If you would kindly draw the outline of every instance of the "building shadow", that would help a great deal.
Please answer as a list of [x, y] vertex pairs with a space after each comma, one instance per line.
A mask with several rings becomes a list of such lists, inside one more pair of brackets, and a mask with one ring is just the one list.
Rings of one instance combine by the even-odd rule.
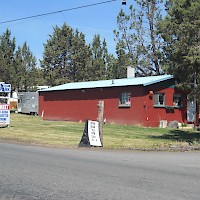
[[166, 134], [158, 136], [150, 136], [151, 138], [158, 139], [172, 140], [177, 141], [187, 142], [191, 143], [196, 142], [200, 143], [200, 133], [196, 132], [197, 131], [192, 132], [192, 131], [174, 130], [172, 130], [168, 133], [170, 134]]

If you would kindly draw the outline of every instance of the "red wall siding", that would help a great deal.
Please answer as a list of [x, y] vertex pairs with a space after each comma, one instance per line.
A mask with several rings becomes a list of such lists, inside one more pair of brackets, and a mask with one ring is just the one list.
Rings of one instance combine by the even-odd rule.
[[[96, 120], [98, 116], [98, 109], [97, 105], [99, 100], [104, 100], [104, 117], [108, 123], [133, 124], [142, 124], [143, 117], [143, 113], [141, 111], [142, 104], [141, 100], [143, 93], [143, 87], [119, 87], [98, 89], [73, 90], [62, 91], [44, 92], [40, 92], [39, 99], [39, 116], [44, 112], [44, 119], [53, 120], [86, 121], [84, 120], [89, 119]], [[131, 108], [119, 108], [119, 95], [123, 92], [131, 92]]]
[[182, 91], [176, 89], [171, 85], [170, 81], [166, 82], [164, 83], [166, 84], [159, 83], [161, 84], [156, 84], [149, 86], [145, 88], [145, 101], [144, 106], [145, 118], [143, 119], [145, 127], [146, 126], [150, 126], [155, 127], [159, 126], [160, 119], [161, 120], [167, 120], [168, 122], [176, 120], [179, 122], [183, 123], [187, 123], [187, 104], [186, 96], [185, 94], [184, 102], [184, 107], [182, 108], [173, 108], [172, 110], [168, 110], [164, 107], [155, 107], [154, 104], [154, 98], [150, 99], [149, 95], [149, 91], [153, 91], [154, 95], [157, 92], [165, 93], [165, 105], [171, 107], [173, 107], [173, 95], [174, 93], [179, 94], [184, 94]]
[[[158, 92], [156, 91], [164, 92], [166, 97], [166, 106], [173, 106], [173, 98], [174, 88], [168, 88], [173, 85], [172, 81], [165, 81], [165, 84], [161, 83], [152, 85], [147, 87], [139, 86], [116, 87], [110, 88], [98, 88], [94, 89], [74, 90], [59, 91], [45, 92], [40, 92], [39, 99], [39, 115], [44, 114], [43, 118], [49, 120], [85, 121], [87, 119], [96, 120], [98, 116], [98, 109], [97, 105], [99, 100], [104, 100], [104, 117], [107, 123], [113, 123], [133, 125], [152, 126], [158, 126], [160, 120], [167, 120], [168, 122], [173, 120], [177, 120], [180, 122], [186, 122], [186, 106], [183, 110], [175, 108], [173, 113], [168, 113], [165, 108], [154, 108], [154, 100], [149, 98], [149, 91]], [[131, 92], [131, 107], [127, 108], [119, 108], [119, 95], [123, 92]]]

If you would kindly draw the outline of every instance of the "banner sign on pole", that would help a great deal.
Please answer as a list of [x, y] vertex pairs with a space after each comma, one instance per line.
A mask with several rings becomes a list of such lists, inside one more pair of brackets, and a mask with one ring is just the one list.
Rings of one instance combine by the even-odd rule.
[[0, 86], [0, 92], [10, 93], [11, 91], [11, 84], [7, 84], [1, 83]]
[[11, 88], [11, 84], [0, 83], [0, 125], [6, 126], [10, 124], [10, 98]]
[[[10, 123], [10, 108], [9, 110], [10, 106], [8, 105], [0, 105], [0, 124], [7, 125], [11, 124]], [[3, 108], [5, 109], [2, 109]]]
[[97, 121], [88, 120], [88, 133], [90, 144], [90, 145], [95, 146], [102, 146], [99, 135], [99, 122]]

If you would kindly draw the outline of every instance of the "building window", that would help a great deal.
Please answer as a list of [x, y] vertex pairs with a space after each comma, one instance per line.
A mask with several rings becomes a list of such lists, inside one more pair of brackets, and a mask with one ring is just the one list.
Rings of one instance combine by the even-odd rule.
[[165, 93], [158, 93], [154, 94], [154, 106], [164, 106], [165, 104]]
[[175, 107], [182, 107], [183, 105], [183, 96], [180, 94], [173, 94], [173, 103]]
[[130, 107], [131, 105], [131, 93], [129, 92], [124, 92], [120, 94], [119, 101], [119, 107]]

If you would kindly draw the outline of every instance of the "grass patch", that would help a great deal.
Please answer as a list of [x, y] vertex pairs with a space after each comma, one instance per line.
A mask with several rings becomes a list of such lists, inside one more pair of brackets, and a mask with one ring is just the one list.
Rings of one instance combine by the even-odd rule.
[[[9, 128], [0, 128], [0, 140], [5, 140], [17, 142], [22, 142], [41, 145], [46, 145], [64, 147], [77, 147], [81, 139], [84, 128], [84, 123], [67, 122], [59, 121], [43, 121], [40, 117], [28, 115], [17, 114], [11, 113], [11, 123]], [[125, 126], [113, 125], [105, 124], [104, 127], [104, 134], [103, 138], [104, 142], [104, 148], [109, 149], [151, 149], [168, 148], [171, 146], [184, 147], [190, 145], [194, 145], [200, 148], [200, 133], [192, 130], [187, 131], [176, 129], [150, 128], [141, 127]]]

